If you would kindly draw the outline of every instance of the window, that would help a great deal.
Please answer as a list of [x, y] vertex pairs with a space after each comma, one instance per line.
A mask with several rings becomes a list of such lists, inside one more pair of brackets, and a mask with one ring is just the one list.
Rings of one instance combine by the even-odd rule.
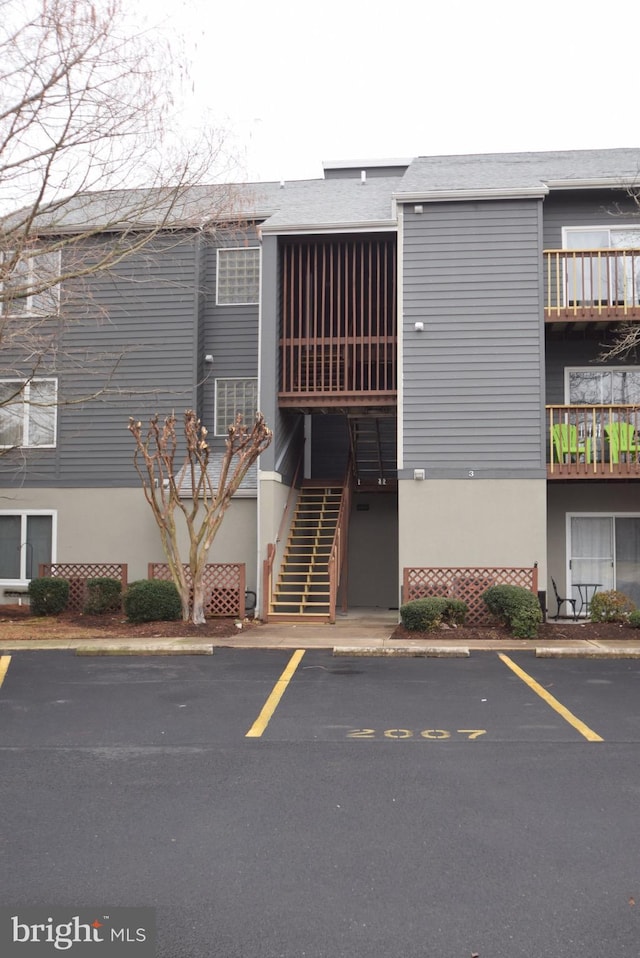
[[260, 272], [260, 248], [230, 248], [217, 250], [217, 292], [216, 301], [218, 305], [236, 305], [257, 304], [259, 300]]
[[38, 576], [39, 564], [54, 561], [53, 550], [55, 513], [37, 511], [29, 512], [0, 512], [0, 580], [6, 584], [20, 582], [24, 583]]
[[241, 413], [244, 423], [253, 425], [257, 409], [257, 378], [243, 379], [235, 378], [233, 379], [217, 379], [215, 385], [215, 436], [227, 435], [228, 427], [233, 424], [237, 415]]
[[54, 447], [56, 443], [57, 379], [35, 379], [25, 383], [19, 380], [0, 380], [0, 447]]
[[640, 367], [605, 367], [599, 368], [589, 367], [587, 368], [567, 368], [565, 372], [566, 379], [565, 386], [566, 402], [575, 405], [640, 405]]
[[[60, 251], [45, 251], [28, 255], [24, 252], [13, 262], [12, 252], [5, 253], [2, 262], [0, 292], [0, 312], [5, 315], [19, 316], [30, 315], [56, 315], [59, 311], [60, 289], [59, 285], [61, 257]], [[7, 276], [3, 275], [6, 268]]]
[[563, 248], [573, 252], [566, 262], [565, 295], [567, 304], [591, 304], [603, 306], [628, 306], [640, 304], [640, 227], [627, 225], [618, 227], [564, 227], [563, 232]]

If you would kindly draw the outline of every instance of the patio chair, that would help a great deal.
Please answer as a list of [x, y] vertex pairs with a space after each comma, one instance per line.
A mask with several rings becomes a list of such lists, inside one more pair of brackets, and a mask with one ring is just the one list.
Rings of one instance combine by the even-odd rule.
[[575, 598], [567, 597], [561, 597], [558, 592], [557, 586], [555, 581], [552, 577], [551, 580], [557, 604], [557, 612], [554, 618], [556, 621], [559, 619], [562, 606], [565, 603], [571, 606], [574, 620], [577, 619], [576, 605], [577, 601]]
[[591, 438], [587, 437], [583, 440], [578, 438], [578, 431], [576, 425], [570, 424], [557, 424], [552, 427], [553, 442], [556, 458], [559, 463], [571, 462], [574, 456], [576, 461], [580, 461], [582, 455], [585, 463], [591, 463]]
[[626, 462], [630, 456], [637, 461], [640, 450], [637, 433], [633, 426], [629, 423], [621, 421], [605, 425], [604, 429], [605, 435], [609, 443], [610, 453], [612, 463], [620, 463], [620, 454], [623, 454]]

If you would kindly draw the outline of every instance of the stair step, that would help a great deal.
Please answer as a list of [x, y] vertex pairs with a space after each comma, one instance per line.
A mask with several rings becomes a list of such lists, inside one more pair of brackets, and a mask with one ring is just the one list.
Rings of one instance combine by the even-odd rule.
[[284, 620], [297, 621], [314, 617], [319, 621], [330, 621], [330, 603], [329, 561], [339, 519], [343, 493], [342, 489], [320, 483], [316, 486], [303, 485], [288, 535], [281, 566], [269, 606], [269, 614]]

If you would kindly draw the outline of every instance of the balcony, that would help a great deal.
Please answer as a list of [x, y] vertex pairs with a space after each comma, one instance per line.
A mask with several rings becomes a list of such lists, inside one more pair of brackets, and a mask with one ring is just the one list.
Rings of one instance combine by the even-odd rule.
[[550, 405], [546, 407], [547, 413], [547, 477], [551, 480], [582, 479], [625, 479], [640, 478], [640, 407], [631, 405]]
[[640, 249], [604, 249], [593, 250], [548, 250], [544, 252], [545, 284], [545, 321], [550, 323], [579, 322], [617, 322], [629, 320], [640, 320]]
[[281, 285], [280, 387], [279, 406], [308, 411], [341, 407], [370, 409], [374, 407], [389, 409], [395, 407], [397, 394], [397, 330], [396, 307], [397, 293], [395, 236], [377, 235], [373, 236], [283, 241], [280, 248]]

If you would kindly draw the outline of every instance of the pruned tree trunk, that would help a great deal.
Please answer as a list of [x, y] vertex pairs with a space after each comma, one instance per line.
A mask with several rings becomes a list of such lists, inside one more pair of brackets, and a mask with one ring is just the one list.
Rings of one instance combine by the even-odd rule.
[[[185, 459], [178, 470], [175, 463], [178, 444], [175, 413], [168, 416], [161, 425], [157, 415], [152, 418], [145, 434], [141, 422], [131, 418], [128, 427], [135, 440], [134, 464], [142, 483], [143, 490], [159, 529], [162, 544], [172, 576], [181, 598], [183, 619], [197, 625], [205, 623], [205, 603], [204, 574], [210, 549], [232, 499], [248, 470], [271, 441], [272, 434], [259, 413], [251, 429], [244, 424], [240, 414], [229, 428], [218, 477], [212, 476], [207, 431], [192, 409], [184, 413]], [[181, 516], [188, 536], [188, 562], [181, 557], [176, 516]]]

